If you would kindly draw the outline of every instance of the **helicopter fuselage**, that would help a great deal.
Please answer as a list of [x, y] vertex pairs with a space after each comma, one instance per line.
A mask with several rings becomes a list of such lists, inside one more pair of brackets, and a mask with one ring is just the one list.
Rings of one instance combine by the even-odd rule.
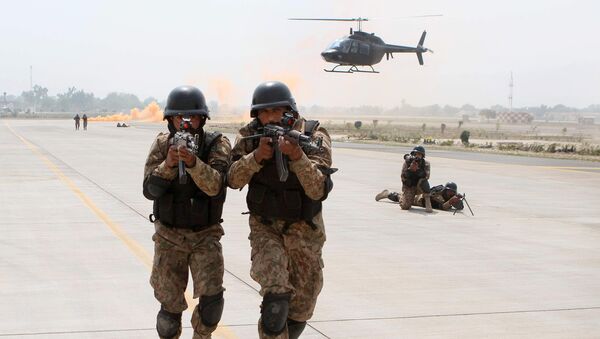
[[386, 44], [382, 39], [372, 33], [368, 33], [361, 31], [354, 31], [351, 35], [343, 37], [334, 41], [328, 48], [321, 53], [321, 55], [325, 61], [342, 65], [370, 66], [379, 63], [386, 54], [390, 55], [393, 53], [421, 53], [427, 50], [421, 46], [413, 47]]

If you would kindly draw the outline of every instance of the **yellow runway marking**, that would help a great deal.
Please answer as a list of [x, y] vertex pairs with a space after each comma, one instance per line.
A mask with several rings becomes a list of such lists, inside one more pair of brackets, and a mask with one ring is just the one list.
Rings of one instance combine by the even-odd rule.
[[[6, 121], [5, 123], [6, 127], [29, 148], [32, 152], [36, 154], [57, 177], [70, 188], [77, 197], [95, 214], [104, 222], [117, 238], [121, 240], [134, 255], [137, 256], [148, 269], [152, 269], [152, 257], [145, 249], [125, 232], [118, 224], [111, 220], [107, 214], [95, 205], [93, 201], [75, 185], [75, 183], [64, 174], [58, 167], [58, 166], [47, 157], [34, 145], [14, 131]], [[226, 327], [219, 326], [212, 334], [228, 338], [238, 338], [235, 334]], [[191, 312], [197, 304], [189, 291], [186, 291], [185, 298], [189, 306], [187, 310]]]

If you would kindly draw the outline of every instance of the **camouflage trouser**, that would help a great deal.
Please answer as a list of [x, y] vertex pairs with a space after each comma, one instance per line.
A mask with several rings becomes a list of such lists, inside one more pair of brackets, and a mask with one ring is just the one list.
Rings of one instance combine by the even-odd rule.
[[[223, 285], [224, 265], [220, 239], [224, 232], [222, 227], [218, 223], [203, 230], [196, 232], [186, 229], [167, 228], [156, 220], [155, 225], [156, 231], [152, 238], [155, 243], [155, 251], [150, 282], [156, 298], [165, 310], [174, 313], [180, 313], [189, 308], [184, 295], [188, 280], [188, 272], [191, 271], [194, 291], [194, 299], [203, 296], [212, 296], [224, 291]], [[194, 329], [194, 338], [210, 338], [211, 333], [215, 330], [217, 326], [207, 327], [201, 321], [198, 307], [192, 313], [192, 325]]]
[[[322, 248], [326, 238], [321, 212], [312, 219], [316, 229], [311, 228], [306, 222], [302, 221], [286, 226], [285, 222], [280, 220], [265, 220], [252, 214], [249, 221], [251, 230], [249, 238], [252, 247], [251, 258], [251, 277], [262, 286], [260, 292], [261, 297], [268, 293], [278, 294], [292, 292], [288, 318], [300, 322], [307, 321], [312, 317], [316, 302], [323, 285], [323, 273]], [[288, 338], [287, 327], [281, 335], [274, 337], [262, 333], [259, 319], [259, 332], [260, 338]]]
[[429, 193], [429, 184], [427, 179], [420, 179], [416, 186], [410, 186], [402, 185], [402, 195], [400, 198], [400, 205], [403, 210], [408, 210], [413, 206], [415, 199], [416, 195], [424, 193]]

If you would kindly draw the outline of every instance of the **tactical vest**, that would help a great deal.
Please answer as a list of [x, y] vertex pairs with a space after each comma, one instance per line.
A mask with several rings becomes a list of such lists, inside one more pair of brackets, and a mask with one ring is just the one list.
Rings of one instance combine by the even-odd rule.
[[[312, 218], [321, 211], [322, 207], [321, 201], [325, 199], [332, 186], [329, 169], [323, 171], [327, 178], [325, 193], [321, 200], [317, 201], [310, 199], [305, 193], [295, 173], [290, 171], [288, 178], [285, 182], [280, 182], [278, 178], [275, 157], [264, 161], [263, 166], [259, 172], [255, 173], [250, 182], [246, 200], [248, 208], [251, 213], [262, 217], [280, 219], [290, 222], [294, 222], [303, 220], [312, 225]], [[317, 127], [319, 122], [310, 120], [305, 122], [305, 135], [310, 136]], [[255, 142], [254, 149], [259, 145]]]
[[[172, 180], [165, 194], [154, 201], [153, 210], [154, 218], [158, 220], [167, 227], [180, 228], [199, 230], [214, 224], [222, 222], [221, 216], [226, 195], [226, 184], [223, 183], [221, 190], [217, 196], [211, 197], [198, 188], [190, 176], [188, 176], [187, 184], [179, 184], [179, 180]], [[215, 132], [210, 133], [204, 132], [204, 139], [199, 148], [197, 155], [203, 162], [207, 163], [210, 151], [214, 143], [221, 135], [221, 133]]]

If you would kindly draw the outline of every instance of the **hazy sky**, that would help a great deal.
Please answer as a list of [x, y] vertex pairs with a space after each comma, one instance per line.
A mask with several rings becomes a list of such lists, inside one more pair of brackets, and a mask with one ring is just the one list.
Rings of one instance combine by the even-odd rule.
[[[321, 0], [285, 1], [65, 1], [20, 1], [1, 1], [0, 93], [18, 94], [29, 89], [29, 66], [33, 65], [34, 83], [48, 87], [52, 96], [74, 86], [102, 97], [112, 90], [133, 93], [142, 99], [151, 96], [164, 100], [172, 88], [182, 84], [192, 84], [202, 89], [208, 98], [235, 105], [250, 104], [252, 90], [263, 80], [278, 79], [288, 83], [300, 105], [382, 105], [388, 107], [400, 105], [402, 99], [413, 105], [443, 104], [460, 105], [468, 103], [481, 107], [507, 103], [510, 72], [514, 74], [514, 106], [523, 106], [564, 104], [579, 107], [600, 103], [600, 19], [600, 1], [513, 1], [401, 1], [359, 0], [327, 1]], [[425, 66], [419, 66], [415, 54], [400, 54], [375, 66], [381, 74], [331, 74], [321, 70], [333, 66], [321, 60], [320, 53], [330, 42], [348, 33], [349, 23], [308, 22], [288, 21], [288, 17], [360, 17], [373, 19], [363, 24], [363, 30], [375, 33], [388, 43], [414, 46], [425, 28], [428, 33], [425, 45], [436, 52], [425, 56]], [[441, 18], [403, 19], [399, 16], [443, 13]]]

